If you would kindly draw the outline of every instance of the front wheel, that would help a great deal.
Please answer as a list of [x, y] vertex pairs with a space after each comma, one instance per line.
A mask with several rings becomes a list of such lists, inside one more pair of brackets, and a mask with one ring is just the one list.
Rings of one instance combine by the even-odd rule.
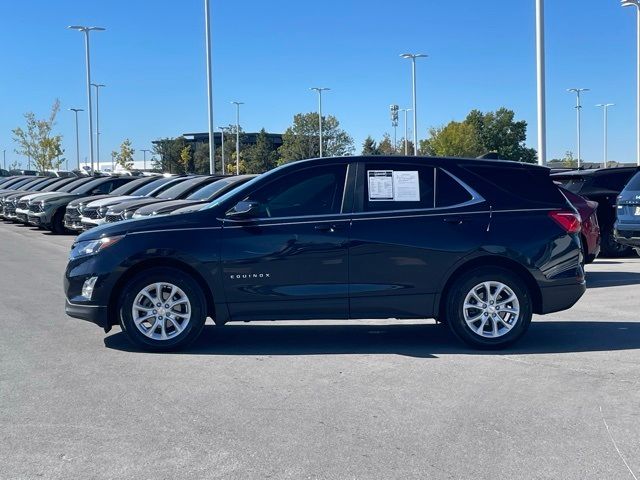
[[206, 318], [206, 306], [204, 296], [197, 282], [190, 276], [180, 270], [169, 268], [153, 268], [140, 273], [130, 280], [123, 289], [119, 305], [120, 322], [124, 332], [134, 345], [148, 351], [169, 351], [183, 348], [197, 338], [203, 328]]
[[532, 316], [532, 303], [530, 293], [522, 280], [511, 272], [502, 268], [484, 267], [470, 271], [459, 278], [448, 292], [445, 314], [449, 325], [454, 334], [465, 343], [475, 348], [490, 349], [504, 348], [518, 340], [528, 329]]

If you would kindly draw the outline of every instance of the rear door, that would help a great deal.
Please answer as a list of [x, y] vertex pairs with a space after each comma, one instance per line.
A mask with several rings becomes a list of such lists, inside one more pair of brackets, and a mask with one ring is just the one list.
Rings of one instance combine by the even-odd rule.
[[424, 161], [400, 161], [394, 160], [368, 161], [359, 165], [349, 252], [350, 302], [350, 316], [354, 318], [423, 318], [433, 315], [435, 297], [446, 273], [460, 258], [477, 248], [485, 236], [488, 219], [485, 202], [479, 195], [448, 172]]
[[225, 295], [232, 320], [328, 318], [348, 318], [348, 230], [350, 218], [344, 202], [345, 181], [348, 167], [346, 163], [327, 160], [326, 164], [301, 169], [278, 177], [266, 184], [258, 185], [244, 199], [259, 203], [259, 209], [251, 219], [239, 220], [225, 218], [223, 222], [221, 256]]

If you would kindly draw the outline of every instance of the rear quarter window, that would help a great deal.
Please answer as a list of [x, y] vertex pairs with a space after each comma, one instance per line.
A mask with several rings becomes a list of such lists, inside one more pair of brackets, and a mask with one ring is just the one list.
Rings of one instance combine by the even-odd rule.
[[640, 191], [640, 172], [637, 172], [631, 179], [628, 183], [625, 188], [625, 190], [630, 191]]

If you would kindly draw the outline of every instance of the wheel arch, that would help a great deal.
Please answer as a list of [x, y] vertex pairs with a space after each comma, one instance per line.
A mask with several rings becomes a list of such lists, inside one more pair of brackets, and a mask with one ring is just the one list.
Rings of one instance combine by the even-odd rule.
[[132, 266], [120, 277], [110, 292], [108, 307], [108, 323], [107, 328], [118, 324], [117, 300], [126, 284], [136, 275], [145, 270], [153, 268], [165, 267], [177, 269], [192, 277], [197, 283], [201, 289], [205, 298], [206, 304], [206, 315], [217, 320], [219, 311], [217, 311], [213, 293], [206, 280], [197, 270], [186, 263], [173, 258], [151, 258], [139, 262]]
[[444, 315], [447, 296], [449, 291], [453, 285], [461, 276], [470, 271], [479, 267], [497, 267], [506, 269], [514, 273], [523, 280], [531, 296], [532, 300], [533, 312], [538, 313], [542, 311], [542, 294], [537, 282], [534, 277], [525, 266], [514, 260], [505, 257], [497, 256], [482, 256], [471, 259], [459, 266], [450, 274], [445, 283], [438, 298], [436, 298], [436, 311], [441, 319]]

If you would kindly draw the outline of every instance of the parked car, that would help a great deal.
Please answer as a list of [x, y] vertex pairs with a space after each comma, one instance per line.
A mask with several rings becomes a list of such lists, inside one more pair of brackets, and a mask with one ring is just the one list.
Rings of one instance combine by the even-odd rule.
[[623, 167], [621, 168], [605, 168], [585, 170], [575, 170], [553, 174], [552, 178], [560, 183], [568, 190], [583, 197], [598, 202], [597, 216], [601, 235], [601, 256], [610, 258], [627, 256], [633, 253], [631, 248], [616, 241], [614, 234], [614, 226], [616, 215], [616, 202], [619, 194], [637, 170], [635, 167]]
[[28, 169], [29, 170], [22, 170], [18, 169], [16, 170], [10, 170], [10, 174], [12, 175], [29, 176], [37, 176], [38, 172], [37, 171]]
[[81, 215], [81, 223], [83, 231], [90, 229], [105, 223], [105, 216], [109, 207], [126, 202], [135, 201], [141, 198], [148, 198], [155, 197], [171, 187], [187, 178], [186, 176], [166, 176], [164, 177], [155, 177], [152, 182], [144, 185], [128, 195], [114, 196], [93, 201], [84, 206]]
[[22, 187], [17, 191], [0, 194], [0, 216], [7, 220], [12, 220], [16, 218], [16, 210], [18, 201], [21, 197], [31, 193], [40, 192], [50, 185], [59, 183], [60, 178], [54, 177], [37, 177], [40, 179]]
[[105, 215], [105, 223], [111, 223], [132, 218], [136, 210], [142, 207], [170, 200], [182, 199], [203, 186], [214, 182], [223, 177], [195, 175], [197, 176], [189, 176], [176, 183], [169, 188], [152, 198], [142, 198], [131, 201], [123, 202], [109, 207]]
[[90, 181], [81, 185], [69, 192], [53, 192], [44, 198], [38, 198], [30, 202], [28, 214], [28, 223], [32, 225], [50, 230], [54, 233], [59, 234], [65, 232], [64, 221], [64, 216], [66, 207], [69, 202], [75, 199], [82, 197], [108, 193], [131, 180], [131, 177], [100, 177], [94, 178]]
[[24, 193], [17, 199], [15, 213], [14, 221], [24, 223], [28, 223], [28, 214], [31, 202], [34, 200], [44, 198], [52, 194], [59, 192], [68, 192], [91, 180], [90, 178], [80, 178], [68, 177], [60, 180], [56, 183], [47, 187], [40, 192]]
[[581, 219], [581, 229], [580, 234], [584, 263], [589, 264], [593, 262], [600, 252], [600, 242], [601, 242], [599, 225], [597, 217], [597, 211], [598, 203], [571, 192], [561, 187], [559, 187], [563, 193], [580, 215]]
[[17, 176], [3, 183], [0, 189], [0, 194], [5, 193], [10, 191], [14, 191], [18, 190], [23, 186], [33, 181], [35, 177], [31, 176]]
[[73, 231], [83, 231], [82, 220], [82, 214], [86, 205], [95, 201], [105, 198], [111, 198], [129, 195], [155, 180], [147, 176], [146, 178], [140, 178], [127, 182], [123, 185], [106, 194], [84, 197], [71, 201], [67, 206], [65, 210], [64, 223], [66, 229]]
[[157, 202], [137, 209], [131, 218], [137, 218], [156, 215], [164, 215], [169, 214], [179, 209], [190, 206], [201, 206], [206, 204], [225, 194], [229, 191], [245, 183], [256, 175], [237, 175], [239, 176], [222, 177], [215, 181], [207, 184], [196, 190], [184, 199], [168, 200]]
[[78, 175], [72, 171], [64, 170], [47, 170], [45, 173], [46, 176], [61, 177], [77, 177]]
[[106, 330], [119, 323], [130, 340], [143, 349], [162, 351], [183, 347], [199, 335], [208, 316], [219, 325], [232, 321], [291, 319], [434, 318], [446, 323], [459, 338], [477, 348], [500, 348], [515, 342], [527, 331], [533, 313], [544, 314], [570, 308], [585, 292], [580, 239], [580, 218], [550, 178], [547, 168], [515, 162], [447, 158], [381, 157], [319, 158], [290, 163], [257, 177], [192, 213], [138, 219], [105, 225], [81, 234], [73, 245], [65, 275], [66, 310], [69, 315], [94, 322]]
[[627, 184], [620, 194], [617, 200], [617, 218], [615, 226], [615, 238], [621, 244], [636, 249], [637, 254], [640, 254], [640, 171], [638, 171]]

